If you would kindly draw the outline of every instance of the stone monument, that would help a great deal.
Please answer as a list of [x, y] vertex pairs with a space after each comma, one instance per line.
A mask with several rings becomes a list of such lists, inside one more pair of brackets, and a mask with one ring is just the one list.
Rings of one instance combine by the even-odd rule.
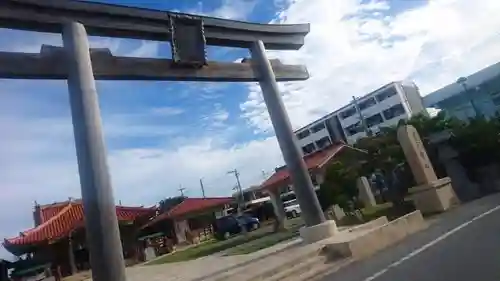
[[411, 188], [409, 191], [417, 209], [418, 209], [424, 214], [436, 213], [446, 211], [453, 205], [460, 203], [452, 187], [451, 179], [448, 177], [438, 179], [436, 175], [420, 137], [416, 129], [410, 125], [399, 126], [397, 133], [397, 137], [414, 176], [417, 186]]
[[371, 186], [368, 180], [365, 176], [363, 176], [357, 179], [357, 187], [359, 191], [359, 197], [360, 199], [363, 203], [365, 207], [371, 207], [376, 206], [376, 201], [372, 192]]

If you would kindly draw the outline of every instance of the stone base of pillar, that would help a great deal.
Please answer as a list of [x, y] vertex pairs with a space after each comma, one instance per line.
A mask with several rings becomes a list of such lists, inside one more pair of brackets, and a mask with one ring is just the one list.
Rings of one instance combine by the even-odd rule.
[[305, 243], [312, 243], [326, 239], [336, 235], [339, 231], [334, 220], [328, 220], [323, 223], [314, 226], [308, 227], [302, 227], [299, 231], [301, 237]]
[[450, 177], [445, 177], [427, 184], [414, 187], [409, 190], [409, 192], [414, 203], [416, 208], [424, 214], [440, 213], [448, 210], [454, 205], [460, 204], [460, 202], [453, 189]]

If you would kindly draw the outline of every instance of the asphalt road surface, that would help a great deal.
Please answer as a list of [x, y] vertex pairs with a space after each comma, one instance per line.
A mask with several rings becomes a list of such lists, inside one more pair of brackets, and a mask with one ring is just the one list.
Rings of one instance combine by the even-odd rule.
[[440, 216], [429, 228], [410, 237], [397, 245], [387, 249], [367, 259], [355, 262], [323, 278], [322, 281], [474, 281], [500, 281], [500, 193], [461, 206]]

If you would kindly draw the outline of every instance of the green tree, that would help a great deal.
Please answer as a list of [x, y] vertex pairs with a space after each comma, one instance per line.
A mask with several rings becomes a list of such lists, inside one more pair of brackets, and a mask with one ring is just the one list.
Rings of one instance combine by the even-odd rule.
[[498, 149], [500, 144], [500, 117], [489, 119], [482, 117], [478, 117], [469, 120], [469, 122], [464, 123], [460, 126], [456, 126], [452, 131], [453, 135], [451, 142], [452, 146], [458, 151], [462, 162], [466, 167], [473, 168], [488, 165], [492, 163], [498, 163], [500, 156], [500, 150]]
[[446, 117], [446, 112], [442, 111], [435, 116], [431, 117], [425, 114], [421, 114], [414, 116], [410, 119], [405, 122], [406, 124], [413, 125], [419, 133], [422, 138], [427, 138], [434, 133], [440, 132], [445, 130], [449, 130], [454, 128], [462, 126], [463, 122], [455, 118], [450, 118]]
[[160, 213], [165, 213], [169, 211], [174, 207], [183, 202], [186, 198], [187, 197], [181, 196], [176, 196], [174, 197], [169, 197], [164, 199], [159, 202], [159, 209]]
[[339, 161], [337, 161], [328, 166], [325, 176], [325, 181], [321, 184], [319, 192], [319, 200], [323, 210], [325, 210], [333, 205], [339, 205], [343, 210], [352, 211], [353, 206], [358, 208], [357, 200], [358, 194], [358, 190], [356, 186], [356, 181], [359, 176], [357, 167], [347, 167]]

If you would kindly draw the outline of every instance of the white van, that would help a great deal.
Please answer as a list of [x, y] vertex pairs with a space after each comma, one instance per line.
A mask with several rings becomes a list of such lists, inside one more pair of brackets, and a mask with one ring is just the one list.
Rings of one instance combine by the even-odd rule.
[[300, 206], [299, 205], [296, 199], [295, 199], [285, 202], [284, 203], [284, 208], [286, 216], [290, 218], [294, 218], [300, 216], [301, 212]]

